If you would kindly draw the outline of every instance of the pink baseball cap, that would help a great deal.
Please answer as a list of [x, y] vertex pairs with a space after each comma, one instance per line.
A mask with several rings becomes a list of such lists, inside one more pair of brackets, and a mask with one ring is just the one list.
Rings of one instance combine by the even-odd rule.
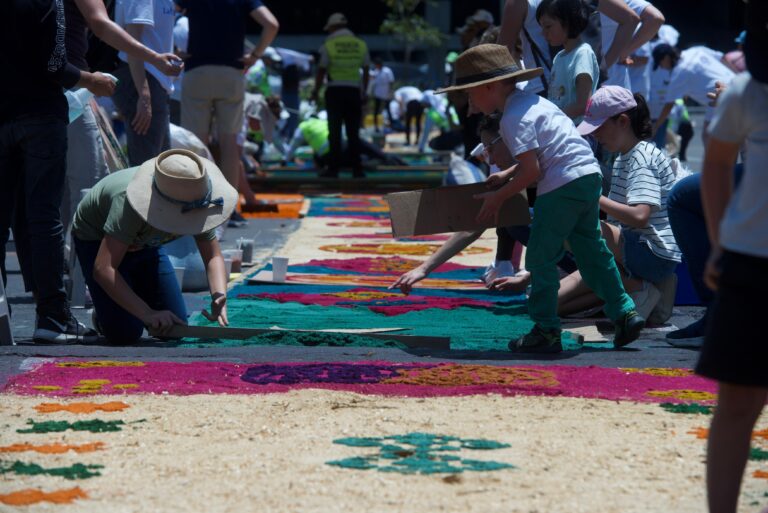
[[590, 99], [587, 104], [585, 114], [583, 120], [577, 127], [578, 131], [581, 135], [586, 135], [590, 134], [600, 127], [607, 119], [627, 111], [637, 106], [633, 93], [625, 88], [618, 86], [609, 85], [599, 88]]

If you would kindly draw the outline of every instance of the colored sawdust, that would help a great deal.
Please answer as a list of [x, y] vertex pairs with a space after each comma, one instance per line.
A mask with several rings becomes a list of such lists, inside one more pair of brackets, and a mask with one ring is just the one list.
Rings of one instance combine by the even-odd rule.
[[383, 380], [382, 383], [389, 384], [419, 385], [426, 386], [466, 386], [482, 384], [522, 387], [556, 387], [560, 384], [552, 371], [532, 368], [509, 368], [480, 365], [472, 365], [452, 366], [446, 365], [423, 369], [405, 369], [398, 371], [398, 376]]
[[767, 440], [768, 440], [768, 429], [762, 429], [764, 430], [760, 430], [753, 432], [753, 438], [761, 438]]
[[258, 218], [270, 218], [297, 219], [301, 217], [304, 203], [304, 196], [300, 194], [264, 194], [260, 193], [254, 195], [256, 200], [260, 202], [260, 206], [268, 207], [251, 211], [244, 207], [240, 209], [241, 215], [245, 218], [251, 219]]
[[692, 375], [693, 371], [689, 369], [669, 368], [620, 368], [619, 370], [629, 373], [640, 373], [655, 376], [662, 376], [679, 377]]
[[70, 451], [78, 453], [85, 453], [103, 450], [106, 445], [102, 442], [95, 442], [78, 445], [73, 445], [57, 443], [40, 445], [34, 445], [29, 443], [15, 444], [8, 446], [0, 447], [0, 453], [7, 452], [36, 452], [46, 454], [61, 454]]
[[749, 459], [755, 461], [768, 461], [768, 451], [767, 451], [760, 448], [754, 447], [750, 449]]
[[84, 380], [80, 380], [77, 385], [72, 388], [72, 392], [76, 394], [96, 394], [100, 393], [105, 385], [111, 383], [111, 380], [86, 379]]
[[337, 227], [364, 228], [385, 227], [390, 228], [391, 224], [389, 220], [369, 220], [367, 221], [357, 220], [355, 221], [335, 222], [331, 222], [327, 223], [328, 226]]
[[56, 385], [38, 385], [34, 387], [36, 390], [43, 391], [52, 391], [61, 390], [61, 387]]
[[0, 461], [0, 474], [9, 474], [34, 476], [39, 475], [47, 475], [61, 477], [69, 480], [82, 479], [86, 479], [102, 475], [98, 470], [105, 467], [102, 465], [88, 465], [77, 463], [67, 467], [60, 467], [46, 468], [34, 463], [27, 463], [19, 461], [12, 462], [6, 462]]
[[325, 462], [329, 465], [360, 470], [376, 469], [380, 472], [393, 472], [403, 474], [431, 474], [444, 473], [455, 474], [467, 471], [491, 471], [516, 468], [512, 465], [493, 461], [465, 459], [455, 454], [463, 450], [490, 450], [508, 448], [509, 444], [480, 439], [462, 439], [457, 437], [416, 432], [403, 435], [398, 435], [378, 438], [372, 437], [356, 437], [336, 439], [333, 443], [354, 447], [379, 448], [379, 453]]
[[[273, 345], [296, 346], [317, 346], [340, 347], [389, 347], [406, 348], [407, 346], [394, 340], [369, 337], [363, 335], [339, 333], [287, 331], [275, 330], [269, 333], [265, 333], [239, 341], [244, 345]], [[207, 344], [205, 339], [195, 340], [204, 348]]]
[[20, 429], [16, 431], [19, 433], [42, 433], [63, 432], [68, 430], [77, 431], [86, 431], [94, 433], [105, 432], [121, 431], [121, 426], [125, 424], [122, 420], [110, 421], [104, 421], [96, 419], [71, 423], [67, 421], [51, 421], [37, 422], [31, 419], [26, 422], [33, 427], [26, 429]]
[[702, 405], [695, 403], [685, 404], [663, 403], [660, 406], [665, 410], [672, 413], [689, 414], [712, 414], [714, 406]]
[[130, 407], [126, 403], [114, 401], [100, 404], [87, 402], [88, 403], [73, 403], [65, 404], [43, 403], [34, 407], [40, 413], [69, 412], [69, 413], [82, 414], [92, 413], [97, 411], [110, 412], [118, 412]]
[[87, 499], [88, 495], [78, 487], [69, 489], [53, 491], [54, 492], [44, 492], [38, 489], [28, 489], [6, 494], [0, 494], [0, 503], [12, 506], [26, 506], [46, 502], [57, 504], [70, 504], [78, 499]]
[[757, 470], [753, 473], [753, 477], [761, 479], [768, 479], [768, 471], [765, 471]]
[[[336, 253], [396, 255], [429, 256], [442, 246], [435, 244], [403, 243], [395, 243], [369, 244], [361, 243], [359, 244], [346, 244], [328, 245], [320, 246], [318, 250]], [[490, 248], [480, 247], [469, 247], [457, 254], [458, 256], [488, 253], [492, 251]]]
[[62, 367], [87, 368], [114, 367], [141, 367], [145, 365], [145, 363], [140, 361], [126, 361], [104, 360], [99, 360], [97, 361], [66, 361], [57, 363], [57, 366]]
[[116, 384], [111, 387], [114, 389], [120, 390], [133, 389], [137, 388], [140, 386], [137, 384]]
[[[321, 285], [350, 285], [385, 288], [391, 285], [394, 281], [392, 277], [386, 276], [377, 276], [330, 274], [318, 274], [296, 273], [290, 271], [286, 278], [286, 282], [292, 284]], [[425, 287], [443, 289], [454, 289], [485, 290], [485, 286], [480, 282], [476, 280], [464, 280], [433, 278], [426, 278], [420, 282], [419, 287]]]
[[709, 429], [700, 427], [688, 431], [688, 435], [689, 434], [696, 436], [696, 438], [701, 439], [707, 439], [709, 435]]
[[466, 298], [451, 298], [447, 297], [414, 295], [404, 296], [398, 292], [391, 292], [360, 288], [354, 288], [344, 292], [335, 292], [320, 294], [290, 293], [280, 293], [272, 294], [266, 293], [253, 295], [239, 294], [238, 299], [260, 298], [273, 300], [282, 303], [297, 303], [306, 305], [335, 306], [346, 308], [367, 308], [373, 312], [388, 316], [402, 315], [409, 312], [430, 309], [452, 310], [462, 306], [469, 307], [493, 307], [494, 303]]
[[717, 397], [717, 395], [713, 393], [696, 390], [680, 389], [682, 390], [655, 390], [647, 392], [647, 395], [654, 397], [662, 397], [693, 401], [714, 401]]
[[[309, 266], [350, 272], [357, 272], [363, 274], [382, 274], [399, 275], [409, 271], [419, 266], [422, 262], [421, 260], [393, 256], [388, 258], [380, 257], [357, 257], [349, 259], [313, 259], [299, 266]], [[476, 269], [472, 267], [448, 262], [441, 265], [434, 270], [432, 274], [451, 271]]]

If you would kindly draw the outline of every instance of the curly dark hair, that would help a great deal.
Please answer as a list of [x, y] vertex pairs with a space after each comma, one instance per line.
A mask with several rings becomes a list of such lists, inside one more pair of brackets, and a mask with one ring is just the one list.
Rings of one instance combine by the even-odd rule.
[[536, 19], [539, 23], [542, 16], [546, 15], [552, 18], [559, 20], [567, 31], [568, 38], [576, 38], [587, 28], [589, 21], [590, 9], [584, 0], [543, 0], [536, 9]]
[[479, 123], [477, 131], [478, 135], [482, 132], [487, 132], [498, 133], [500, 130], [500, 121], [502, 117], [502, 114], [498, 112], [495, 112], [491, 114], [483, 117]]
[[633, 96], [636, 102], [636, 107], [612, 117], [617, 118], [623, 114], [627, 115], [630, 121], [630, 125], [636, 137], [641, 140], [647, 140], [651, 138], [652, 134], [652, 126], [650, 114], [646, 101], [643, 95], [639, 93], [634, 93]]

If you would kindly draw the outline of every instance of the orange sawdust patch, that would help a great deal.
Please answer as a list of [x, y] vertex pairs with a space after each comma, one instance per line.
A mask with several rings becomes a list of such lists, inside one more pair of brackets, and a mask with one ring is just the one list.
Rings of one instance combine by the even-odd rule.
[[754, 431], [752, 435], [752, 438], [761, 438], [765, 440], [768, 440], [768, 428], [762, 430]]
[[94, 442], [80, 445], [71, 445], [58, 443], [41, 445], [34, 445], [29, 443], [15, 444], [8, 446], [0, 447], [0, 452], [27, 452], [32, 451], [47, 454], [60, 454], [71, 450], [77, 453], [83, 453], [92, 452], [104, 449], [105, 445], [103, 442]]
[[653, 376], [670, 377], [685, 377], [693, 374], [693, 371], [689, 369], [669, 368], [620, 368], [621, 371], [629, 373], [636, 373]]
[[707, 439], [709, 434], [709, 429], [700, 427], [699, 428], [695, 428], [689, 431], [688, 430], [688, 434], [694, 435], [699, 439]]
[[116, 401], [101, 404], [89, 402], [64, 404], [48, 403], [42, 403], [34, 407], [40, 413], [51, 413], [63, 411], [78, 414], [92, 413], [96, 411], [111, 412], [121, 411], [130, 407], [125, 403]]
[[145, 363], [140, 361], [116, 361], [103, 360], [99, 361], [89, 361], [67, 362], [62, 362], [56, 363], [56, 367], [66, 368], [70, 367], [77, 368], [90, 368], [113, 367], [136, 367], [145, 366]]
[[254, 194], [256, 200], [268, 206], [274, 206], [278, 210], [250, 211], [244, 207], [238, 208], [244, 218], [282, 218], [289, 219], [300, 218], [301, 216], [305, 198], [300, 194]]
[[763, 479], [768, 479], [768, 471], [765, 471], [757, 470], [753, 473], [753, 477]]
[[85, 499], [89, 497], [81, 488], [76, 487], [71, 489], [52, 491], [54, 492], [44, 492], [38, 489], [28, 489], [6, 494], [0, 494], [0, 503], [13, 506], [24, 506], [31, 505], [43, 502], [48, 502], [58, 504], [69, 504], [73, 502], [77, 499]]
[[650, 391], [645, 394], [649, 396], [669, 398], [701, 402], [699, 401], [712, 401], [717, 398], [716, 394], [708, 392], [695, 390], [666, 390], [662, 391]]

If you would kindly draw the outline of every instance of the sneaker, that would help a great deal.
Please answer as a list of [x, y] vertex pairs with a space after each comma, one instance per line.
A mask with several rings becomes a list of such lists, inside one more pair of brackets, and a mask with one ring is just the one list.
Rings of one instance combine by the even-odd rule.
[[671, 318], [675, 301], [677, 289], [677, 275], [673, 273], [668, 277], [655, 285], [660, 292], [661, 296], [658, 302], [647, 319], [649, 325], [660, 325], [665, 323]]
[[643, 280], [643, 287], [638, 291], [629, 293], [635, 304], [635, 309], [640, 316], [644, 319], [647, 319], [658, 303], [661, 297], [661, 293], [658, 288], [651, 283]]
[[61, 316], [37, 316], [36, 323], [36, 327], [33, 336], [34, 343], [69, 344], [92, 343], [98, 341], [98, 334], [93, 330], [86, 327], [76, 319], [67, 307]]
[[535, 324], [531, 331], [518, 339], [511, 341], [508, 346], [510, 351], [516, 353], [527, 353], [550, 354], [562, 352], [561, 333], [561, 329], [550, 329], [542, 328]]
[[487, 286], [489, 285], [495, 280], [499, 278], [515, 276], [516, 271], [510, 260], [496, 260], [488, 265], [483, 275], [483, 280]]
[[228, 227], [237, 228], [247, 225], [248, 221], [244, 218], [242, 216], [239, 212], [233, 211], [229, 220], [227, 224]]
[[614, 348], [620, 348], [625, 346], [636, 340], [639, 336], [646, 323], [644, 318], [635, 310], [631, 310], [620, 319], [615, 325], [616, 330], [613, 342]]

